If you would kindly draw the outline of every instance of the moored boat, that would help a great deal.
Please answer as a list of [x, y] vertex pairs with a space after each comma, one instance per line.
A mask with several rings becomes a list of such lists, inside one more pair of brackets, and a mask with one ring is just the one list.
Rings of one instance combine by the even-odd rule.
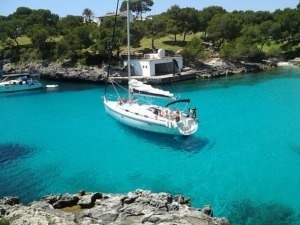
[[12, 92], [29, 90], [41, 88], [44, 86], [38, 81], [40, 74], [26, 74], [24, 75], [6, 75], [4, 79], [0, 82], [0, 93], [3, 92]]

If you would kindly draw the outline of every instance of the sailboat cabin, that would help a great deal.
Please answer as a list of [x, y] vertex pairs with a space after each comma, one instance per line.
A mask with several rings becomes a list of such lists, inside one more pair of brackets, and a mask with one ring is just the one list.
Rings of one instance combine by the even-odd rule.
[[[166, 56], [165, 54], [165, 50], [163, 49], [159, 49], [157, 53], [153, 54], [146, 54], [141, 58], [137, 59], [131, 58], [131, 65], [132, 75], [135, 76], [146, 76], [146, 77], [162, 75], [171, 74], [177, 74], [181, 72], [183, 67], [183, 60], [181, 56], [172, 57], [170, 56]], [[127, 61], [124, 61], [124, 65], [127, 66]]]

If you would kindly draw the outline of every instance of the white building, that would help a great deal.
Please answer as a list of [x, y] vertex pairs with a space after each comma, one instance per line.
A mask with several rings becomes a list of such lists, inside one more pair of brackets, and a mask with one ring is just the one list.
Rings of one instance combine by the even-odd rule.
[[[111, 17], [115, 17], [115, 13], [107, 13], [106, 15], [96, 17], [97, 19], [97, 23], [99, 27], [103, 21], [107, 18]], [[123, 12], [121, 12], [116, 15], [118, 16], [127, 17], [127, 11]], [[133, 16], [131, 12], [130, 13], [130, 20], [132, 23], [133, 19]]]
[[[145, 54], [143, 58], [139, 59], [131, 59], [132, 73], [132, 75], [141, 76], [148, 76], [146, 77], [161, 75], [179, 73], [182, 71], [183, 65], [183, 61], [182, 57], [173, 57], [165, 56], [165, 52], [163, 49], [159, 49], [157, 54]], [[127, 64], [127, 60], [123, 62], [126, 67]]]

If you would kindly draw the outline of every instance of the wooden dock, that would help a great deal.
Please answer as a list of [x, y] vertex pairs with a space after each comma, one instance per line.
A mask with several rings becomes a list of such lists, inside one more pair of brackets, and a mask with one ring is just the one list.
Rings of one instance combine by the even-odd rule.
[[[196, 77], [197, 76], [195, 71], [188, 71], [186, 72], [182, 72], [179, 74], [174, 74], [176, 75], [170, 74], [163, 75], [149, 76], [151, 77], [145, 76], [132, 76], [131, 78], [136, 80], [141, 81], [144, 83], [149, 83], [149, 84], [153, 83], [160, 84], [165, 84], [169, 83], [182, 81], [186, 80], [195, 79]], [[114, 82], [121, 83], [126, 83], [128, 82], [128, 78], [127, 76], [125, 77], [111, 77], [111, 78]]]

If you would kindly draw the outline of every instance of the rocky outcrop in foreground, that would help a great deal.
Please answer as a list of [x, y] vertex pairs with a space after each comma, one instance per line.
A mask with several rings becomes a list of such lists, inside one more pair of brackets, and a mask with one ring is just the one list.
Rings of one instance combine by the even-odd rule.
[[18, 197], [6, 197], [0, 200], [0, 224], [21, 225], [29, 225], [33, 224], [48, 225], [52, 224], [63, 225], [136, 225], [140, 224], [149, 225], [153, 224], [172, 225], [182, 224], [189, 225], [229, 225], [227, 219], [213, 217], [213, 212], [210, 206], [205, 206], [201, 209], [191, 208], [190, 199], [180, 195], [173, 196], [167, 193], [160, 193], [156, 194], [149, 191], [137, 190], [123, 195], [117, 194], [87, 193], [82, 191], [77, 195], [49, 195], [44, 197], [39, 201], [33, 202], [26, 206], [20, 203]]

